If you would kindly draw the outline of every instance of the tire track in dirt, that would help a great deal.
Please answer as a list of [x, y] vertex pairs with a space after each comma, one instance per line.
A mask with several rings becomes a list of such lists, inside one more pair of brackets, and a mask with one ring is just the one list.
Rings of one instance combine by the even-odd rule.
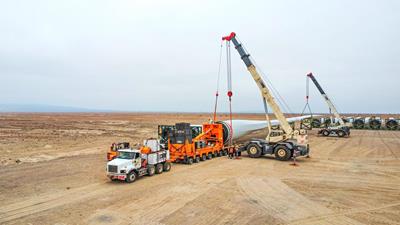
[[286, 222], [301, 218], [329, 213], [329, 210], [309, 200], [305, 197], [292, 189], [278, 179], [276, 178], [270, 178], [264, 179], [247, 177], [249, 178], [238, 178], [237, 182], [243, 193], [251, 199], [258, 202], [259, 206], [265, 208], [267, 213], [271, 213], [271, 215], [281, 220]]
[[50, 194], [45, 195], [37, 197], [33, 197], [27, 200], [9, 205], [1, 207], [0, 210], [0, 223], [2, 223], [27, 216], [47, 210], [64, 205], [80, 201], [94, 197], [105, 193], [113, 188], [112, 186], [108, 186], [104, 183], [98, 183], [96, 184], [89, 185], [65, 192]]
[[[299, 221], [307, 221], [311, 218], [320, 218], [333, 213], [332, 210], [310, 200], [285, 184], [276, 178], [266, 178], [262, 179], [258, 178], [241, 178], [236, 180], [241, 188], [243, 193], [251, 199], [255, 200], [263, 209], [264, 207], [266, 213], [288, 224], [300, 224]], [[362, 224], [357, 221], [347, 217], [344, 215], [338, 215], [335, 219], [335, 224], [340, 224], [357, 225]], [[320, 224], [329, 224], [327, 220]], [[312, 224], [316, 224], [314, 219]]]
[[[174, 173], [163, 174], [163, 178], [158, 179], [154, 178], [150, 178], [147, 184], [143, 183], [137, 184], [140, 186], [147, 185], [148, 188], [146, 192], [141, 193], [140, 198], [134, 201], [125, 200], [107, 207], [99, 209], [88, 217], [87, 224], [96, 224], [101, 223], [101, 218], [110, 218], [113, 224], [158, 224], [170, 215], [178, 212], [202, 196], [210, 192], [210, 189], [214, 189], [220, 186], [227, 178], [218, 178], [218, 167], [229, 168], [235, 165], [228, 165], [233, 161], [222, 158], [219, 159], [215, 159], [197, 164], [190, 165], [180, 165], [179, 170]], [[208, 178], [204, 179], [200, 183], [198, 179], [202, 174], [208, 174]], [[129, 190], [124, 193], [127, 194], [132, 193], [131, 196], [133, 196], [132, 190]], [[167, 182], [168, 188], [164, 188], [163, 182]], [[118, 210], [118, 217], [113, 214]], [[131, 217], [133, 211], [135, 216]], [[149, 188], [149, 183], [153, 184]], [[121, 220], [119, 218], [125, 218], [127, 219]], [[160, 179], [164, 179], [162, 183]]]
[[377, 133], [379, 137], [380, 141], [386, 148], [387, 149], [388, 149], [396, 160], [399, 160], [399, 157], [395, 154], [393, 150], [386, 141], [385, 142], [383, 135], [382, 137], [382, 132], [378, 131]]
[[[40, 196], [34, 196], [26, 200], [1, 207], [0, 208], [0, 224], [32, 215], [68, 204], [74, 204], [81, 201], [95, 198], [97, 197], [106, 195], [109, 191], [115, 190], [115, 185], [109, 181], [104, 183], [97, 183], [56, 193], [44, 194]], [[213, 160], [204, 162], [190, 166], [186, 165], [178, 165], [174, 173], [167, 173], [162, 175], [165, 177], [175, 176], [177, 174], [190, 174], [191, 170], [200, 171], [197, 167], [202, 167], [206, 169], [212, 170], [212, 165], [210, 168], [209, 164], [216, 164], [214, 163], [224, 164], [230, 162], [227, 160], [213, 159]], [[119, 185], [118, 192], [122, 194], [129, 189], [130, 185]], [[155, 178], [151, 178], [137, 182], [153, 182]], [[145, 186], [145, 183], [141, 184]]]
[[[341, 213], [331, 213], [323, 215], [316, 216], [312, 218], [309, 218], [297, 220], [293, 221], [293, 224], [315, 224], [315, 222], [322, 221], [331, 221], [335, 220], [337, 222], [336, 219], [339, 217], [353, 215], [351, 214], [364, 213], [379, 210], [392, 207], [399, 206], [400, 202], [396, 202], [394, 203], [388, 204], [376, 207], [365, 208], [351, 209], [345, 212]], [[353, 224], [362, 224], [359, 222], [357, 222]], [[341, 224], [343, 223], [335, 223], [337, 224]], [[349, 223], [352, 224], [354, 223]]]

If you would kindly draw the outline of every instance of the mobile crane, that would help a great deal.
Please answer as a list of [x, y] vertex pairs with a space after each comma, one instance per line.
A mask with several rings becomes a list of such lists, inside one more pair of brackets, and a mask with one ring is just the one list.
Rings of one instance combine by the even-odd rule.
[[[294, 130], [287, 121], [279, 106], [276, 102], [269, 89], [262, 78], [257, 71], [255, 66], [249, 56], [250, 56], [236, 38], [236, 35], [233, 31], [230, 35], [222, 38], [223, 41], [232, 42], [255, 82], [260, 90], [262, 97], [266, 114], [266, 118], [268, 125], [268, 136], [264, 139], [252, 139], [239, 149], [239, 151], [246, 150], [249, 157], [256, 158], [266, 154], [274, 154], [276, 159], [283, 161], [291, 159], [294, 156], [308, 156], [310, 150], [309, 148], [306, 130]], [[267, 111], [267, 104], [271, 107], [274, 114], [280, 124], [281, 130], [271, 130], [271, 123]]]
[[[319, 135], [328, 136], [348, 137], [350, 134], [350, 126], [344, 122], [342, 118], [340, 116], [336, 108], [325, 92], [320, 85], [312, 73], [308, 73], [307, 75], [308, 79], [311, 79], [315, 85], [326, 102], [330, 110], [334, 115], [337, 120], [338, 120], [339, 124], [338, 126], [328, 126], [325, 128], [320, 129], [318, 132]], [[308, 100], [308, 95], [307, 98]]]

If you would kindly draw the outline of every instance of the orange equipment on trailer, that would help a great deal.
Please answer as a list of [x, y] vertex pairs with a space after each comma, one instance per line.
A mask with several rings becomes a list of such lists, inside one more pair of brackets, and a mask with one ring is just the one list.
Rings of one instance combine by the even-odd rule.
[[118, 150], [123, 149], [129, 149], [130, 147], [130, 143], [128, 142], [123, 142], [119, 143], [112, 143], [108, 151], [107, 152], [107, 160], [110, 161], [117, 157], [118, 155]]
[[196, 163], [210, 159], [214, 157], [217, 157], [228, 154], [225, 148], [224, 150], [223, 137], [223, 128], [221, 124], [211, 123], [203, 124], [203, 130], [201, 134], [193, 138], [191, 132], [189, 123], [177, 123], [174, 130], [169, 133], [168, 142], [168, 148], [170, 151], [170, 157], [172, 162], [181, 162], [189, 164]]

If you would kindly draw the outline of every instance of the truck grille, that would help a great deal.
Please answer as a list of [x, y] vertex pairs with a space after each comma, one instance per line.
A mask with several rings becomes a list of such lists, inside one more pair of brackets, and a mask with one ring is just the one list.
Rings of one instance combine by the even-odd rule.
[[112, 165], [108, 165], [108, 172], [112, 172], [117, 173], [118, 171], [118, 166]]

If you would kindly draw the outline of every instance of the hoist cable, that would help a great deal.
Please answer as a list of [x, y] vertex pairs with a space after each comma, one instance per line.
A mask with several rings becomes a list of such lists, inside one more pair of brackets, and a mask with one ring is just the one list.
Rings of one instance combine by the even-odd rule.
[[[293, 112], [289, 106], [279, 92], [274, 86], [272, 83], [258, 65], [254, 58], [250, 56], [251, 60], [255, 63], [254, 64], [259, 71], [263, 78], [267, 81], [267, 85], [270, 87], [271, 91], [276, 98], [277, 101], [280, 105], [283, 108], [289, 113], [293, 113]], [[242, 45], [246, 52], [248, 52], [248, 51], [245, 46]], [[237, 38], [240, 43], [242, 43], [240, 40], [240, 39]]]
[[[233, 132], [232, 117], [232, 103], [231, 99], [233, 94], [232, 91], [232, 82], [231, 63], [231, 54], [230, 45], [230, 41], [227, 41], [226, 44], [227, 62], [227, 86], [228, 90], [227, 94], [229, 98], [229, 106], [230, 124], [232, 136], [233, 136]], [[230, 146], [232, 146], [232, 137], [230, 140]]]
[[222, 61], [222, 55], [223, 45], [221, 41], [220, 47], [219, 62], [218, 72], [217, 85], [215, 96], [215, 102], [213, 118], [213, 121], [215, 124], [217, 111], [218, 101], [219, 91], [220, 77]]
[[283, 108], [289, 113], [293, 113], [293, 112], [287, 103], [281, 95], [279, 91], [276, 89], [271, 81], [261, 69], [256, 62], [252, 56], [251, 58], [254, 63], [254, 64], [259, 71], [263, 78], [264, 80], [265, 78], [266, 82], [274, 96], [275, 96], [277, 101], [280, 105]]
[[310, 79], [307, 75], [306, 77], [306, 103], [302, 111], [301, 116], [304, 115], [305, 110], [308, 108], [309, 112], [312, 118], [312, 112], [309, 102], [309, 81]]

